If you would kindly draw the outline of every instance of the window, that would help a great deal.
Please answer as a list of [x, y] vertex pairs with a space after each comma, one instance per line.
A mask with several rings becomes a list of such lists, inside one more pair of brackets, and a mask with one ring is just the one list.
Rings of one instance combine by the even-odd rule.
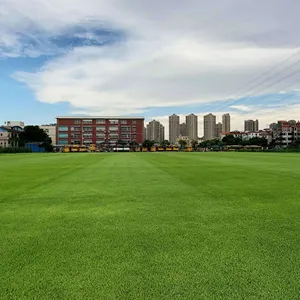
[[130, 134], [121, 134], [121, 139], [130, 139]]
[[105, 138], [106, 135], [103, 133], [97, 133], [96, 136], [96, 138]]
[[121, 120], [120, 123], [123, 124], [127, 124], [127, 120]]
[[68, 138], [68, 134], [66, 133], [59, 133], [58, 136], [58, 138]]
[[109, 120], [109, 123], [112, 124], [118, 124], [120, 122], [117, 120]]
[[71, 144], [76, 145], [80, 145], [81, 143], [81, 141], [79, 140], [75, 140], [71, 141]]
[[119, 137], [119, 135], [117, 134], [109, 134], [109, 137], [113, 139], [118, 139]]
[[81, 135], [79, 134], [71, 134], [71, 138], [73, 138], [80, 139]]
[[74, 120], [74, 124], [81, 124], [81, 120]]
[[68, 141], [66, 140], [59, 140], [58, 143], [60, 145], [67, 145], [68, 143]]
[[83, 131], [92, 131], [92, 128], [94, 127], [83, 127]]
[[118, 131], [118, 126], [109, 126], [109, 131]]
[[131, 127], [127, 126], [122, 126], [121, 129], [122, 132], [130, 132]]
[[105, 126], [97, 126], [96, 129], [96, 131], [105, 131]]
[[134, 120], [133, 119], [132, 124], [136, 124], [136, 120]]
[[96, 124], [105, 124], [105, 122], [106, 124], [105, 119], [97, 119], [96, 122]]
[[71, 127], [71, 131], [80, 131], [81, 129], [81, 127], [75, 126], [76, 127]]
[[84, 139], [83, 144], [91, 144], [92, 142], [92, 140], [85, 140]]
[[136, 126], [132, 126], [132, 131], [135, 132], [136, 130]]
[[92, 120], [83, 120], [83, 124], [92, 124], [93, 123]]
[[83, 134], [83, 138], [92, 138], [93, 135], [88, 133], [89, 134], [84, 133], [86, 134]]
[[68, 126], [59, 126], [58, 129], [58, 131], [68, 131]]

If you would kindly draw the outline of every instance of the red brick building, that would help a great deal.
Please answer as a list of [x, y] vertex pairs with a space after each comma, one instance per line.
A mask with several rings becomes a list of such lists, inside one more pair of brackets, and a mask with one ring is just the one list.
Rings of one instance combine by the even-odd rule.
[[144, 139], [144, 117], [57, 117], [56, 136], [56, 145], [69, 145], [74, 144], [83, 145], [109, 143], [114, 144], [119, 140], [131, 142], [135, 141], [138, 143], [142, 143]]

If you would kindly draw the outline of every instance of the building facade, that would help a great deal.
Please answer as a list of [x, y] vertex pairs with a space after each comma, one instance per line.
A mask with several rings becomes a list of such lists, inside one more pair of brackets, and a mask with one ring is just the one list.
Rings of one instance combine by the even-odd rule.
[[147, 126], [147, 139], [153, 141], [157, 142], [161, 142], [165, 140], [164, 127], [159, 121], [154, 120], [150, 122], [149, 122]]
[[216, 138], [216, 116], [210, 113], [210, 114], [204, 116], [204, 140], [210, 140]]
[[19, 135], [22, 131], [23, 133], [23, 128], [19, 126], [1, 126], [0, 129], [0, 146], [1, 148], [12, 147], [18, 147], [19, 145]]
[[46, 132], [51, 139], [52, 141], [52, 145], [55, 145], [56, 143], [56, 124], [47, 124], [49, 125], [44, 125], [38, 126]]
[[231, 130], [231, 124], [230, 115], [228, 112], [227, 114], [223, 114], [222, 117], [222, 132], [230, 132]]
[[259, 131], [259, 122], [256, 118], [255, 122], [254, 120], [245, 120], [244, 125], [244, 131]]
[[171, 144], [175, 144], [178, 137], [179, 137], [180, 133], [180, 119], [178, 115], [172, 114], [174, 115], [169, 116], [169, 140]]
[[289, 146], [295, 142], [295, 141], [300, 140], [300, 122], [280, 121], [278, 121], [277, 125], [277, 129], [273, 131], [275, 141], [277, 146], [285, 148]]
[[220, 138], [221, 136], [222, 131], [223, 133], [222, 127], [223, 129], [223, 124], [219, 122], [219, 123], [216, 124], [216, 129], [215, 134], [216, 132], [216, 138]]
[[144, 128], [144, 117], [57, 117], [56, 136], [56, 145], [69, 145], [73, 144], [84, 145], [110, 143], [115, 144], [118, 140], [141, 143], [143, 142]]
[[195, 115], [195, 114], [191, 114], [187, 116], [186, 117], [186, 121], [187, 135], [189, 138], [189, 140], [198, 140], [198, 116]]

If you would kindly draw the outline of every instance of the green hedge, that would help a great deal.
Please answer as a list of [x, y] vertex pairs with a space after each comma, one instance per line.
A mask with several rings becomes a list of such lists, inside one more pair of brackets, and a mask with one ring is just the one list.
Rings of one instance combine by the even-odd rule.
[[32, 151], [33, 150], [23, 147], [16, 148], [8, 147], [4, 148], [0, 147], [0, 154], [15, 153], [31, 153]]

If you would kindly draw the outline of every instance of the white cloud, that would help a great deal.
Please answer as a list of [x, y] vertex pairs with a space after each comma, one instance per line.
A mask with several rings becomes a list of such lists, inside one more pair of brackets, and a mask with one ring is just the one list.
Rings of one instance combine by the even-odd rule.
[[[159, 1], [121, 0], [87, 0], [83, 2], [78, 0], [32, 0], [25, 2], [21, 0], [3, 0], [0, 21], [0, 49], [12, 49], [10, 55], [18, 55], [23, 44], [16, 32], [21, 32], [23, 36], [37, 37], [36, 32], [42, 32], [49, 37], [57, 35], [77, 26], [97, 26], [114, 30], [122, 30], [127, 38], [121, 43], [108, 45], [104, 47], [86, 47], [76, 48], [48, 62], [36, 73], [17, 72], [14, 77], [27, 84], [34, 92], [38, 100], [46, 103], [68, 102], [74, 107], [73, 112], [84, 112], [88, 114], [119, 114], [142, 113], [150, 107], [163, 107], [188, 105], [225, 99], [231, 96], [238, 98], [242, 93], [232, 94], [243, 84], [296, 51], [295, 46], [300, 40], [297, 30], [300, 26], [300, 22], [297, 12], [300, 8], [299, 2], [295, 0], [279, 1], [266, 0], [257, 2], [248, 0], [201, 1], [197, 0], [164, 2]], [[299, 81], [291, 78], [262, 92], [274, 93], [284, 90], [295, 81], [295, 88], [300, 88]], [[235, 106], [243, 111], [243, 104]], [[297, 67], [293, 67], [285, 73], [292, 72]], [[33, 48], [25, 54], [32, 55]]]

